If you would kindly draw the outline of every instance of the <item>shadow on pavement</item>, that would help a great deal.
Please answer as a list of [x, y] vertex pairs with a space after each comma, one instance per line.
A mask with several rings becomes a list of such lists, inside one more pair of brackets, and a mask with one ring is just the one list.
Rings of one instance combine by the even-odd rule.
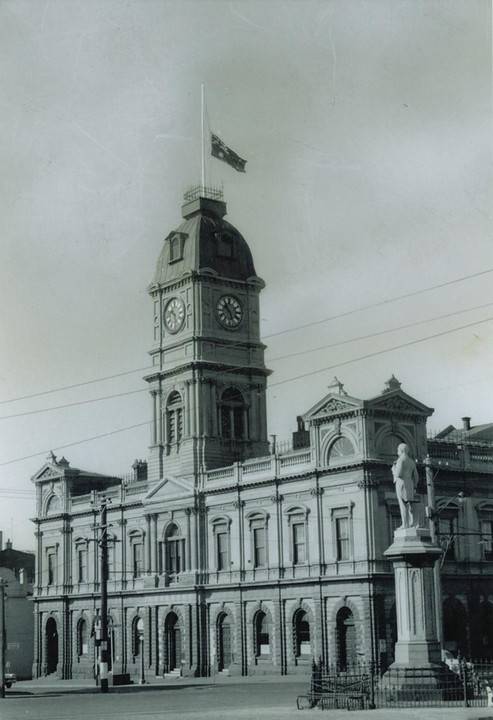
[[[7, 691], [5, 697], [14, 699], [19, 698], [27, 699], [45, 697], [60, 697], [68, 695], [102, 695], [100, 687], [80, 688], [72, 687], [72, 688], [52, 690], [45, 690], [41, 687], [28, 690], [22, 690]], [[132, 694], [146, 692], [166, 692], [172, 690], [191, 690], [216, 688], [217, 684], [212, 683], [202, 684], [188, 684], [168, 686], [154, 685], [141, 685], [119, 686], [113, 687], [109, 689], [108, 695], [121, 694]]]

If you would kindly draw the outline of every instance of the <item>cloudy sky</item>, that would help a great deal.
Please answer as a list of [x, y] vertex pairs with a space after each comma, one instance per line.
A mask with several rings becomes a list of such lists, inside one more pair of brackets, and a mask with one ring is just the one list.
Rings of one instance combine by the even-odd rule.
[[[0, 11], [1, 78], [0, 117], [0, 287], [2, 335], [0, 355], [0, 525], [19, 547], [32, 547], [32, 477], [51, 447], [79, 467], [114, 473], [126, 472], [136, 457], [146, 457], [151, 406], [141, 377], [149, 364], [152, 312], [146, 289], [165, 235], [179, 223], [183, 191], [200, 179], [200, 83], [205, 82], [210, 126], [249, 163], [244, 175], [213, 159], [208, 164], [208, 182], [223, 183], [229, 218], [251, 245], [257, 272], [268, 284], [262, 296], [262, 331], [268, 347], [267, 362], [274, 371], [268, 393], [269, 430], [287, 439], [299, 414], [323, 396], [335, 373], [353, 396], [377, 395], [394, 372], [407, 392], [436, 409], [430, 425], [433, 430], [471, 414], [474, 424], [492, 420], [493, 302], [493, 263], [491, 183], [491, 8], [488, 0], [347, 0], [315, 2], [308, 0], [170, 0], [1, 0]], [[127, 371], [136, 371], [118, 378], [20, 400], [14, 399]], [[129, 395], [48, 411], [52, 407], [133, 391]], [[88, 442], [79, 441], [133, 425], [140, 427]], [[354, 310], [358, 312], [294, 330]]]

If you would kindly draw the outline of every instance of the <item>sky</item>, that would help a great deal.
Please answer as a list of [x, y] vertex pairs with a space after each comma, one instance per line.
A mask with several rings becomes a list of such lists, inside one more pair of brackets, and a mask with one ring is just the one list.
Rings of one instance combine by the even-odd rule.
[[[152, 309], [147, 290], [164, 237], [180, 223], [183, 192], [200, 181], [200, 85], [205, 83], [208, 126], [248, 162], [244, 174], [208, 157], [207, 183], [223, 186], [229, 219], [251, 246], [257, 273], [267, 283], [261, 297], [261, 331], [267, 346], [266, 363], [273, 371], [267, 393], [269, 432], [287, 440], [299, 415], [324, 396], [335, 374], [352, 396], [368, 398], [380, 393], [386, 380], [394, 373], [405, 391], [436, 410], [428, 425], [435, 431], [470, 414], [473, 425], [493, 420], [493, 277], [491, 108], [491, 5], [487, 0], [323, 0], [171, 0], [1, 0], [0, 5], [1, 86], [0, 105], [0, 527], [18, 548], [33, 548], [33, 486], [30, 480], [51, 448], [77, 467], [108, 473], [128, 472], [134, 459], [146, 457], [149, 439], [150, 401], [143, 378], [151, 345]], [[17, 398], [129, 371], [117, 378], [26, 399]], [[82, 401], [86, 404], [50, 410], [46, 409]]]

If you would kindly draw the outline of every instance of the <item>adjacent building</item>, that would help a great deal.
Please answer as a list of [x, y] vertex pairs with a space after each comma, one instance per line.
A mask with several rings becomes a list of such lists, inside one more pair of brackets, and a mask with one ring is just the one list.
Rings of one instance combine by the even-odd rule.
[[[110, 501], [109, 569], [110, 661], [112, 673], [138, 674], [143, 652], [145, 671], [158, 676], [308, 672], [313, 659], [321, 657], [343, 666], [364, 658], [390, 662], [396, 633], [393, 570], [383, 555], [400, 520], [390, 469], [398, 444], [406, 441], [419, 464], [425, 495], [423, 461], [428, 452], [434, 467], [444, 553], [443, 582], [445, 644], [450, 648], [483, 655], [493, 651], [492, 624], [482, 624], [493, 608], [493, 425], [483, 428], [483, 434], [449, 428], [429, 442], [425, 423], [434, 410], [407, 394], [393, 376], [376, 397], [362, 399], [350, 396], [338, 381], [314, 407], [301, 409], [291, 447], [268, 445], [265, 392], [268, 374], [259, 329], [259, 297], [264, 284], [256, 273], [250, 249], [241, 234], [225, 220], [226, 206], [220, 194], [202, 189], [186, 194], [181, 224], [166, 237], [151, 286], [153, 341], [150, 352], [154, 369], [146, 376], [151, 400], [151, 442], [147, 461], [136, 461], [128, 478], [111, 477], [73, 468], [66, 459], [52, 456], [33, 478], [36, 491], [35, 676], [55, 673], [61, 677], [92, 677], [95, 669], [100, 583], [98, 501], [103, 493]], [[461, 626], [451, 621], [460, 612]]]
[[19, 679], [27, 679], [31, 677], [33, 658], [34, 628], [33, 605], [32, 601], [35, 557], [34, 553], [20, 551], [13, 548], [11, 540], [7, 540], [6, 547], [3, 547], [3, 536], [0, 531], [0, 578], [3, 582], [4, 588], [6, 641], [5, 648], [5, 657], [7, 670], [16, 674]]

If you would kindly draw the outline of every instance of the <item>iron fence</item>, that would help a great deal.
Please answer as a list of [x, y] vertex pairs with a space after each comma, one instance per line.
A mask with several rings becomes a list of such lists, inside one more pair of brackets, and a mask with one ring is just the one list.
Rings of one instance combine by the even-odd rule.
[[437, 666], [418, 668], [395, 667], [383, 668], [373, 663], [342, 667], [326, 665], [322, 662], [313, 663], [310, 686], [306, 694], [298, 697], [297, 704], [299, 709], [317, 706], [322, 709], [344, 708], [349, 710], [358, 709], [440, 706], [493, 707], [493, 659], [471, 659], [457, 658]]

